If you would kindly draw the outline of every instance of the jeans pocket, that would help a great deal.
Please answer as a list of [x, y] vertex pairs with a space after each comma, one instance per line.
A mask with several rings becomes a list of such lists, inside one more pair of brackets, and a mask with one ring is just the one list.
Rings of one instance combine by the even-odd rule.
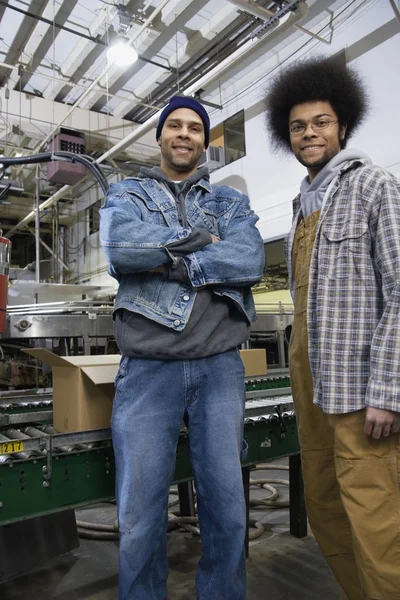
[[243, 377], [245, 377], [245, 368], [241, 355], [240, 348], [238, 347], [236, 347], [235, 350], [234, 350], [239, 360], [241, 371], [242, 369]]
[[114, 381], [114, 387], [117, 392], [118, 388], [119, 390], [120, 384], [123, 380], [126, 374], [129, 357], [125, 355], [121, 358], [119, 369]]

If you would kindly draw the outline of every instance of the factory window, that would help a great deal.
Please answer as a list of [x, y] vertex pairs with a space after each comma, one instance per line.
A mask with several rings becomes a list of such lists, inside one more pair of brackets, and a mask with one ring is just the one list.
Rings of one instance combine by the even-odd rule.
[[206, 164], [211, 171], [215, 170], [233, 162], [246, 155], [245, 138], [244, 110], [242, 110], [215, 127], [210, 132], [210, 145], [207, 151], [202, 156], [199, 165]]
[[88, 208], [88, 215], [89, 231], [89, 235], [99, 231], [99, 225], [100, 219], [99, 214], [99, 210], [101, 207], [101, 199]]
[[245, 138], [244, 109], [223, 122], [224, 134], [225, 165], [229, 164], [241, 158], [246, 155]]

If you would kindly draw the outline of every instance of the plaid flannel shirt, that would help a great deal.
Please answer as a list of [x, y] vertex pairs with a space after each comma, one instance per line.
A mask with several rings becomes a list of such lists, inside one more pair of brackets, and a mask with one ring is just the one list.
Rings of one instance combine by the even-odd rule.
[[[331, 183], [326, 193], [317, 229], [310, 268], [308, 305], [307, 309], [309, 356], [314, 384], [314, 402], [326, 413], [346, 413], [362, 409], [367, 405], [400, 412], [400, 182], [390, 173], [376, 166], [364, 164], [363, 159], [348, 162]], [[292, 278], [291, 256], [295, 230], [301, 215], [299, 194], [293, 202], [294, 219], [286, 244], [289, 273]], [[293, 280], [290, 287], [293, 295]]]

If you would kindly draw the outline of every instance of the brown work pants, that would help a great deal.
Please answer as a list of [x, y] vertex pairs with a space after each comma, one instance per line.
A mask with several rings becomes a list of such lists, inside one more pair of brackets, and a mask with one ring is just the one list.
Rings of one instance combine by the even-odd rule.
[[319, 546], [344, 592], [342, 600], [400, 600], [400, 435], [374, 440], [364, 435], [365, 410], [346, 414], [324, 414], [320, 408], [313, 404], [313, 388], [308, 356], [307, 327], [307, 300], [309, 267], [319, 213], [313, 213], [298, 225], [293, 248], [293, 271], [295, 282], [295, 312], [289, 351], [290, 372], [301, 450], [306, 503], [310, 525]]

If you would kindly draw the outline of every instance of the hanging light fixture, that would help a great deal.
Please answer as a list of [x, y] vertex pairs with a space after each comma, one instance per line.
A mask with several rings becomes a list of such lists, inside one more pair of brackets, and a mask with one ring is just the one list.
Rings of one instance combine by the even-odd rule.
[[132, 25], [132, 18], [123, 5], [117, 5], [115, 13], [112, 21], [112, 25], [116, 33], [118, 34], [116, 38], [108, 49], [106, 54], [109, 63], [122, 67], [130, 66], [136, 62], [138, 58], [138, 54], [132, 45], [128, 44], [128, 31]]
[[138, 54], [134, 47], [128, 44], [126, 38], [120, 37], [109, 47], [106, 54], [109, 62], [118, 66], [123, 67], [131, 65], [135, 63], [138, 59]]

